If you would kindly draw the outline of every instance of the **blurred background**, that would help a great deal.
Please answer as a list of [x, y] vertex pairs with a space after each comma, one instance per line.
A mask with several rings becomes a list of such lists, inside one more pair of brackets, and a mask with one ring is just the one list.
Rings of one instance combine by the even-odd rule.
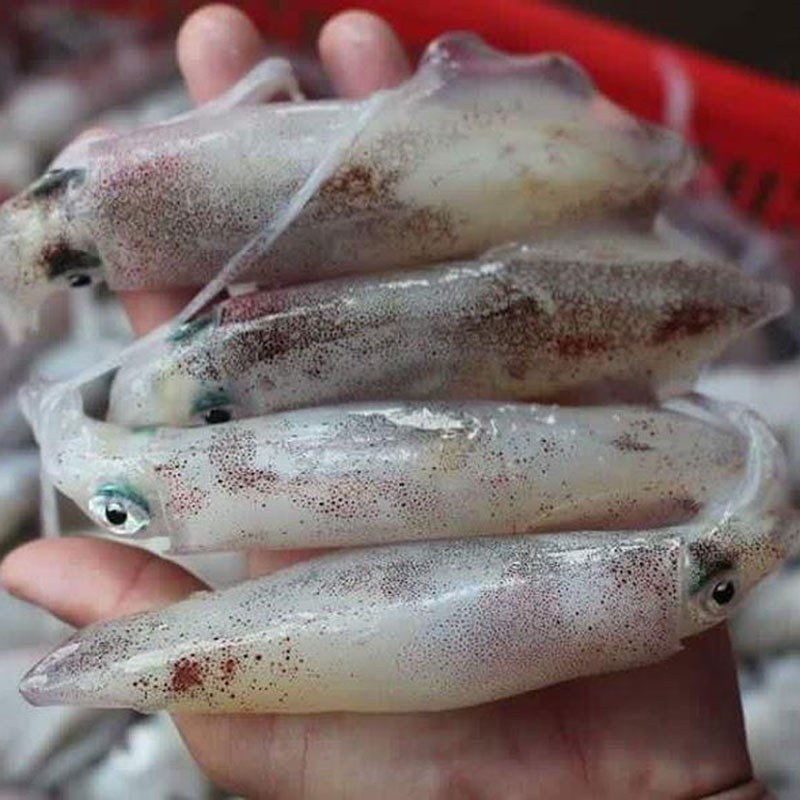
[[[579, 0], [559, 5], [528, 0], [468, 0], [416, 3], [411, 0], [372, 0], [361, 5], [387, 15], [415, 54], [436, 34], [455, 28], [473, 28], [498, 47], [515, 51], [564, 50], [582, 63], [606, 93], [639, 114], [676, 127], [695, 141], [709, 165], [665, 213], [672, 227], [759, 273], [773, 275], [800, 289], [800, 136], [800, 8], [797, 4], [743, 0], [644, 3], [633, 0]], [[0, 199], [14, 195], [34, 179], [54, 155], [82, 129], [98, 123], [122, 130], [162, 120], [189, 107], [173, 59], [172, 41], [182, 18], [201, 3], [185, 0], [4, 1], [0, 10]], [[0, 800], [42, 797], [175, 800], [215, 797], [217, 793], [195, 767], [166, 715], [144, 717], [131, 712], [29, 708], [16, 693], [17, 680], [32, 662], [67, 632], [66, 627], [5, 595], [0, 599]], [[40, 532], [38, 462], [32, 438], [16, 404], [16, 390], [31, 372], [62, 379], [127, 345], [132, 335], [112, 299], [97, 289], [54, 306], [40, 335], [18, 348], [0, 340], [0, 554]], [[751, 752], [758, 773], [781, 799], [800, 798], [800, 567], [793, 563], [766, 584], [733, 624]], [[785, 443], [800, 498], [800, 316], [795, 312], [736, 346], [703, 380], [702, 391], [749, 404], [765, 415]], [[312, 52], [316, 32], [330, 14], [353, 4], [326, 0], [244, 0], [238, 3], [260, 26], [272, 50], [291, 57], [312, 97], [328, 91]], [[187, 566], [215, 586], [228, 585], [243, 576], [238, 556], [221, 555], [185, 560]], [[88, 522], [74, 509], [60, 508], [65, 531], [85, 533]], [[103, 386], [87, 400], [102, 414]]]
[[800, 78], [800, 10], [795, 2], [758, 2], [754, 0], [710, 0], [700, 3], [683, 0], [667, 3], [649, 3], [632, 0], [572, 0], [568, 5], [599, 15], [606, 19], [624, 22], [641, 30], [681, 42], [710, 54], [737, 62], [787, 80], [797, 82]]

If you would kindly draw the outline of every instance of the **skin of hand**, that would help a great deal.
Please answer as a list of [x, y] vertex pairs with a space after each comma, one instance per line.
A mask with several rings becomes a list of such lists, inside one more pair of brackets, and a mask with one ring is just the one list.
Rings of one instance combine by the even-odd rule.
[[[685, 649], [667, 662], [626, 672], [578, 680], [479, 707], [450, 712], [396, 715], [327, 714], [315, 716], [175, 715], [175, 722], [195, 758], [213, 781], [229, 791], [250, 798], [277, 800], [411, 800], [515, 800], [705, 798], [751, 800], [768, 796], [752, 776], [744, 735], [734, 664], [726, 631], [722, 625], [688, 642]], [[77, 626], [172, 603], [202, 586], [190, 573], [141, 549], [100, 539], [35, 540], [10, 554], [0, 568], [0, 580], [6, 590]], [[264, 55], [264, 44], [247, 18], [234, 8], [216, 5], [203, 8], [186, 21], [178, 37], [178, 59], [193, 98], [200, 103], [219, 94]], [[357, 97], [402, 81], [410, 69], [400, 43], [385, 21], [364, 12], [350, 11], [330, 19], [319, 36], [319, 54], [335, 88], [344, 96]], [[122, 298], [136, 333], [142, 334], [176, 314], [192, 294], [183, 290], [170, 292], [127, 292]], [[309, 555], [256, 553], [250, 559], [251, 574], [262, 574]]]

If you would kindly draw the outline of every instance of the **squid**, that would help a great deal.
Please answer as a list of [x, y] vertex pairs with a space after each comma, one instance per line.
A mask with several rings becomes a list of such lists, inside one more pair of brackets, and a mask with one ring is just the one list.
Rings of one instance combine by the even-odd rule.
[[294, 411], [206, 427], [129, 430], [84, 416], [77, 393], [63, 396], [60, 408], [47, 405], [38, 423], [30, 410], [36, 399], [28, 397], [26, 407], [40, 441], [48, 478], [101, 526], [120, 537], [168, 536], [173, 553], [265, 547], [274, 549], [357, 545], [405, 540], [526, 533], [536, 531], [628, 527], [650, 520], [666, 523], [691, 517], [733, 491], [752, 452], [777, 447], [771, 433], [756, 417], [736, 407], [712, 406], [702, 400], [674, 400], [672, 408], [635, 407], [579, 408], [492, 403], [414, 403], [360, 404]]
[[489, 247], [583, 220], [624, 216], [652, 217], [663, 195], [685, 182], [694, 164], [694, 156], [678, 135], [635, 119], [598, 94], [588, 77], [574, 63], [560, 56], [513, 57], [493, 50], [473, 35], [445, 35], [430, 46], [415, 76], [398, 88], [366, 100], [259, 103], [270, 96], [301, 97], [288, 61], [277, 59], [263, 63], [219, 100], [165, 123], [124, 135], [83, 141], [67, 148], [45, 175], [0, 209], [0, 276], [6, 328], [19, 335], [32, 324], [43, 298], [63, 288], [104, 280], [113, 290], [203, 285], [246, 244], [266, 228], [336, 145], [352, 137], [343, 157], [275, 245], [249, 259], [235, 278], [271, 287], [361, 272], [403, 268], [478, 255]]
[[[296, 713], [334, 711], [385, 712], [430, 711], [474, 705], [586, 675], [635, 667], [665, 659], [679, 651], [683, 640], [725, 619], [751, 588], [797, 546], [798, 520], [766, 505], [744, 503], [710, 519], [680, 526], [628, 532], [581, 532], [401, 543], [329, 554], [218, 593], [202, 592], [166, 608], [93, 625], [74, 635], [35, 666], [21, 682], [21, 691], [31, 703], [131, 707], [141, 711], [266, 712]], [[774, 463], [766, 456], [749, 476], [750, 481], [772, 483]]]
[[800, 488], [800, 426], [797, 414], [797, 397], [800, 384], [800, 362], [795, 358], [791, 360], [765, 365], [726, 365], [715, 368], [702, 376], [699, 382], [699, 390], [705, 395], [722, 400], [733, 401], [757, 409], [779, 438], [787, 455], [792, 483], [796, 494]]
[[132, 427], [155, 425], [186, 426], [259, 416], [278, 411], [355, 401], [386, 400], [506, 400], [571, 401], [667, 398], [693, 386], [701, 366], [744, 332], [786, 311], [791, 299], [785, 287], [752, 279], [733, 265], [672, 248], [656, 237], [627, 229], [616, 231], [604, 227], [535, 244], [511, 246], [477, 260], [373, 277], [350, 278], [237, 296], [218, 304], [126, 361], [115, 376], [110, 398], [109, 421]]

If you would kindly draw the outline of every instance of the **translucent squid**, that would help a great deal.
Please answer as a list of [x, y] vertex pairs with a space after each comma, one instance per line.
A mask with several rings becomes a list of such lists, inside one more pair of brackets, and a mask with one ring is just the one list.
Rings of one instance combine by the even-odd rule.
[[633, 406], [582, 408], [490, 403], [383, 403], [307, 409], [204, 427], [131, 430], [85, 417], [75, 393], [34, 421], [48, 475], [55, 485], [106, 529], [122, 537], [168, 535], [174, 553], [229, 549], [346, 546], [403, 540], [616, 527], [687, 519], [726, 495], [738, 481], [751, 450], [768, 447], [773, 435], [753, 416], [733, 407], [719, 413], [702, 401], [674, 400], [672, 410]]
[[376, 100], [258, 103], [274, 94], [298, 98], [297, 84], [287, 61], [266, 61], [221, 99], [172, 121], [118, 137], [88, 140], [66, 149], [48, 173], [0, 210], [0, 284], [6, 299], [3, 316], [9, 329], [18, 332], [31, 323], [43, 298], [64, 286], [80, 286], [102, 278], [113, 289], [203, 284], [286, 205], [335, 142], [355, 130], [355, 139], [340, 163], [273, 248], [250, 263], [237, 278], [273, 286], [351, 273], [404, 267], [481, 254], [488, 247], [581, 220], [622, 215], [652, 216], [662, 196], [685, 179], [695, 161], [678, 135], [637, 120], [598, 94], [586, 75], [570, 61], [558, 56], [512, 57], [493, 50], [476, 37], [462, 34], [443, 37], [430, 47], [415, 77], [384, 96], [377, 112], [364, 122], [365, 108]]
[[115, 376], [108, 419], [127, 426], [165, 425], [182, 426], [257, 416], [276, 411], [359, 400], [485, 399], [490, 400], [611, 400], [674, 395], [693, 386], [700, 368], [742, 333], [785, 311], [791, 300], [785, 287], [753, 280], [733, 265], [671, 248], [656, 237], [632, 231], [601, 229], [529, 245], [514, 245], [475, 261], [372, 277], [350, 278], [232, 297], [126, 361]]
[[[791, 480], [796, 494], [800, 488], [800, 420], [797, 413], [797, 400], [800, 387], [800, 362], [796, 358], [789, 361], [758, 365], [730, 364], [715, 368], [702, 376], [698, 388], [705, 395], [725, 401], [732, 401], [758, 409], [760, 414], [779, 438], [787, 456]], [[796, 337], [796, 327], [792, 333], [793, 341]]]

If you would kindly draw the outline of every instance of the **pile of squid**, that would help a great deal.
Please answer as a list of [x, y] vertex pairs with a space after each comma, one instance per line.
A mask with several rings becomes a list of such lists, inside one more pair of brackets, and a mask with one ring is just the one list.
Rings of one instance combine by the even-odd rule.
[[333, 548], [331, 552], [223, 591], [200, 593], [166, 608], [89, 626], [33, 667], [20, 687], [31, 703], [212, 711], [430, 711], [482, 703], [569, 679], [652, 663], [678, 652], [684, 640], [718, 623], [795, 549], [800, 528], [786, 501], [783, 456], [769, 428], [747, 409], [690, 394], [700, 369], [744, 333], [786, 311], [788, 291], [657, 232], [658, 209], [692, 172], [693, 155], [677, 135], [633, 118], [602, 97], [579, 68], [560, 56], [510, 57], [462, 33], [433, 43], [410, 82], [362, 101], [303, 101], [286, 62], [268, 60], [220, 99], [174, 120], [122, 136], [83, 141], [67, 150], [42, 178], [0, 210], [0, 278], [6, 322], [21, 334], [47, 295], [102, 280], [113, 290], [209, 285], [172, 324], [130, 347], [118, 361], [105, 420], [86, 415], [80, 388], [109, 365], [61, 385], [30, 385], [23, 397], [49, 480], [107, 531], [122, 539], [165, 536], [176, 553], [267, 548]]

